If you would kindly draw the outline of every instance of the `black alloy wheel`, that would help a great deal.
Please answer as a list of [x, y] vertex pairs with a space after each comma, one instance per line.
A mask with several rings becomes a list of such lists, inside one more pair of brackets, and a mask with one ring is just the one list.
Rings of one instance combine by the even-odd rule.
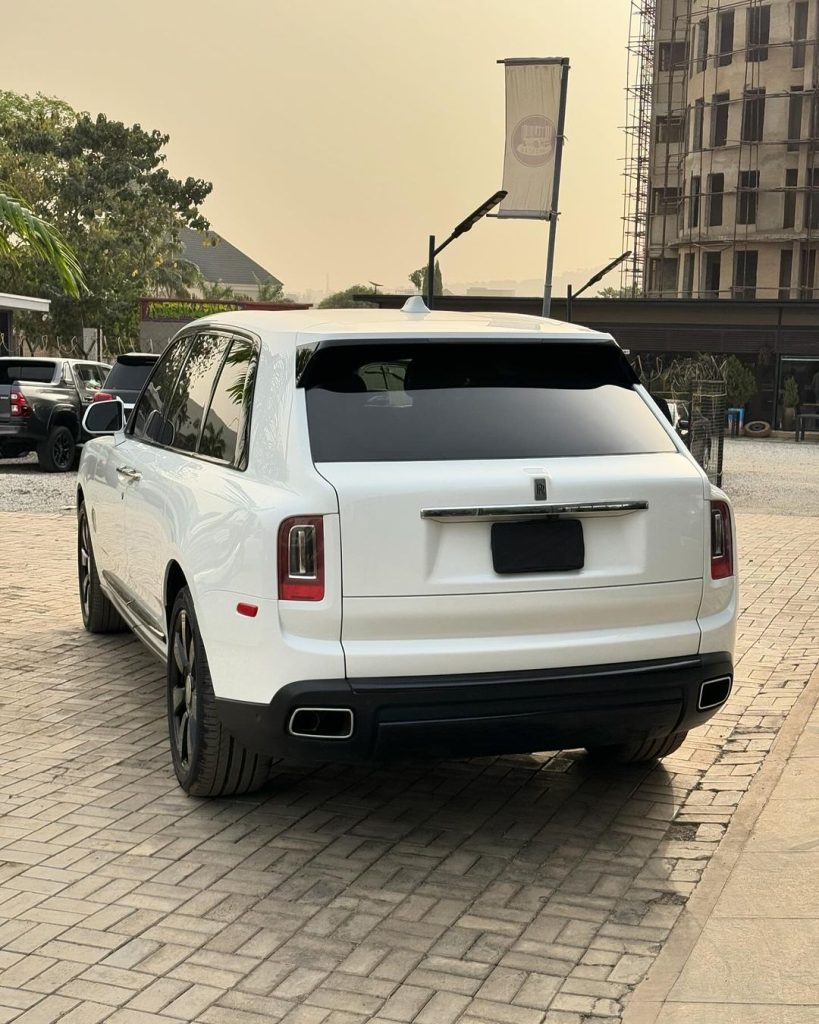
[[171, 741], [173, 745], [175, 759], [184, 774], [189, 774], [196, 755], [197, 735], [197, 714], [196, 645], [193, 631], [187, 611], [181, 607], [174, 621], [172, 639], [172, 658], [170, 662], [170, 695]]
[[78, 507], [77, 554], [78, 584], [83, 624], [88, 632], [98, 634], [125, 632], [128, 627], [102, 589], [96, 565], [87, 510], [84, 502]]
[[78, 531], [78, 576], [83, 622], [87, 629], [91, 616], [91, 586], [92, 560], [90, 533], [87, 514], [83, 510], [79, 518]]
[[77, 449], [75, 438], [71, 429], [65, 425], [57, 425], [50, 432], [48, 438], [37, 447], [38, 460], [41, 469], [47, 472], [66, 472], [72, 469]]
[[260, 752], [247, 748], [224, 728], [219, 717], [206, 651], [199, 628], [190, 589], [183, 587], [176, 597], [171, 611], [167, 663], [167, 705], [169, 736], [174, 772], [181, 788], [191, 796], [228, 796], [250, 792], [263, 786], [269, 777], [271, 758]]

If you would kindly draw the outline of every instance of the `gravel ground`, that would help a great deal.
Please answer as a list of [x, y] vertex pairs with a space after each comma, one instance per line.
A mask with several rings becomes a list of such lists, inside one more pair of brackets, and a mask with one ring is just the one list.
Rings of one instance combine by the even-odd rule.
[[[798, 444], [792, 441], [733, 439], [725, 438], [723, 487], [739, 511], [819, 516], [819, 444], [810, 440]], [[48, 474], [40, 472], [34, 455], [24, 459], [0, 461], [0, 511], [74, 512], [75, 474]]]
[[799, 515], [819, 516], [819, 443], [811, 441], [797, 443], [791, 440], [758, 440], [726, 438], [723, 462], [723, 487], [737, 511]]
[[76, 477], [75, 472], [50, 474], [42, 472], [38, 466], [36, 456], [32, 455], [24, 458], [0, 460], [0, 511], [26, 511], [44, 513], [73, 512], [75, 507]]

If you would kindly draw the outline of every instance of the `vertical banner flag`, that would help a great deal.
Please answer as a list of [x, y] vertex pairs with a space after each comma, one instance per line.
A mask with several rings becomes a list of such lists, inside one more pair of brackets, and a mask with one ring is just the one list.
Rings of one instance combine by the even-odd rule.
[[506, 144], [504, 161], [503, 188], [509, 193], [500, 206], [498, 216], [508, 218], [550, 219], [555, 172], [563, 63], [560, 59], [542, 60], [504, 60], [506, 85]]

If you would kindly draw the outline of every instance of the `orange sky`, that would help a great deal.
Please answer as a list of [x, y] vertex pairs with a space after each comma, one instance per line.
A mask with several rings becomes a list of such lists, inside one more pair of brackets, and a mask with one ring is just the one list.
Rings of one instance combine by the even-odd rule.
[[[4, 89], [55, 94], [77, 107], [170, 133], [167, 163], [172, 173], [208, 178], [215, 186], [204, 210], [215, 228], [297, 291], [374, 280], [394, 287], [425, 260], [427, 234], [443, 235], [501, 184], [504, 107], [502, 57], [564, 55], [572, 58], [556, 272], [598, 267], [621, 251], [622, 171], [627, 0], [232, 0], [141, 0], [136, 4], [117, 0], [5, 0], [2, 17]], [[535, 278], [543, 274], [546, 226], [538, 223], [484, 221], [442, 255], [444, 281]]]

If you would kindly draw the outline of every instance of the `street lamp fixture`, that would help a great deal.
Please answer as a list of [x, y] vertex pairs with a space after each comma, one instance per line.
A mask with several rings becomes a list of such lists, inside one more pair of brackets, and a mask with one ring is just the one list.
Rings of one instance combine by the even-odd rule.
[[576, 298], [591, 286], [597, 283], [605, 276], [632, 255], [632, 251], [626, 251], [608, 264], [594, 275], [577, 291], [573, 293], [571, 285], [568, 286], [567, 291], [566, 316], [567, 322], [572, 322], [572, 303], [574, 298]]
[[434, 301], [434, 268], [436, 256], [454, 240], [470, 230], [473, 226], [499, 204], [507, 195], [507, 190], [499, 190], [477, 208], [467, 217], [457, 225], [448, 238], [442, 243], [436, 247], [434, 234], [429, 236], [429, 248], [427, 270], [427, 307], [432, 310]]

